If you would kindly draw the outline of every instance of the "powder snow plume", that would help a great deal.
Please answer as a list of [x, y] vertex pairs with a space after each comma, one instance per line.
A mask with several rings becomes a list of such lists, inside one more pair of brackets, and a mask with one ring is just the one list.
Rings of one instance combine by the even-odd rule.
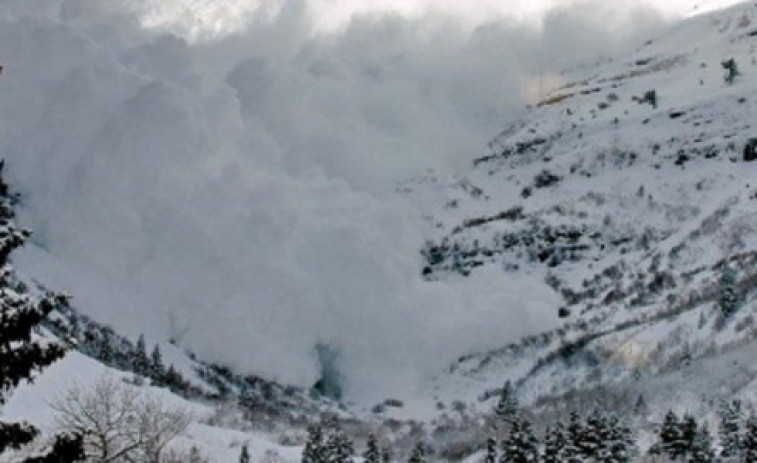
[[[0, 62], [6, 67], [0, 82], [0, 142], [12, 182], [24, 196], [19, 221], [35, 229], [33, 244], [16, 259], [21, 270], [70, 293], [81, 310], [130, 333], [180, 337], [183, 344], [201, 354], [242, 369], [300, 385], [310, 385], [320, 376], [315, 345], [332, 345], [349, 394], [354, 397], [413, 387], [463, 352], [499, 345], [553, 325], [557, 298], [538, 276], [503, 279], [496, 269], [470, 281], [426, 282], [419, 276], [426, 225], [416, 207], [394, 193], [395, 183], [430, 168], [452, 173], [483, 151], [487, 140], [520, 111], [539, 81], [558, 81], [561, 67], [635, 46], [666, 23], [657, 11], [632, 5], [614, 11], [598, 2], [591, 8], [554, 7], [537, 26], [498, 16], [472, 25], [438, 11], [407, 16], [387, 12], [355, 14], [336, 31], [319, 31], [307, 1], [283, 1], [257, 8], [236, 25], [210, 20], [236, 12], [211, 10], [199, 19], [210, 31], [234, 26], [234, 33], [199, 41], [170, 26], [170, 7], [144, 14], [155, 3], [60, 0], [33, 4], [25, 0], [9, 0], [0, 5]], [[600, 21], [586, 11], [607, 10], [609, 17]]]

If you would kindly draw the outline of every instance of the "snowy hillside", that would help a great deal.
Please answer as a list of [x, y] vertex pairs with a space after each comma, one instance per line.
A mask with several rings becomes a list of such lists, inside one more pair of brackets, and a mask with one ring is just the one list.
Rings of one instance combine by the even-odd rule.
[[[193, 417], [193, 424], [171, 444], [175, 449], [188, 450], [195, 445], [202, 454], [211, 457], [210, 462], [233, 461], [238, 458], [242, 445], [247, 445], [254, 461], [278, 461], [297, 462], [302, 449], [297, 446], [281, 446], [276, 443], [277, 434], [264, 432], [260, 430], [244, 432], [212, 419], [219, 413], [213, 406], [182, 399], [164, 389], [145, 387], [139, 389], [150, 397], [159, 400], [168, 406], [179, 407], [190, 411]], [[88, 388], [105, 378], [114, 378], [119, 381], [131, 379], [131, 375], [107, 368], [100, 363], [78, 353], [74, 352], [68, 354], [65, 359], [52, 366], [38, 379], [31, 385], [22, 387], [15, 392], [1, 414], [4, 420], [26, 420], [38, 426], [45, 432], [52, 432], [55, 428], [55, 415], [52, 411], [51, 404], [62, 397], [72, 388]]]
[[[483, 392], [500, 386], [505, 377], [517, 381], [522, 398], [530, 402], [577, 391], [628, 384], [682, 371], [693, 362], [752, 347], [757, 334], [753, 316], [757, 308], [754, 265], [757, 261], [757, 193], [755, 151], [757, 104], [757, 6], [749, 3], [691, 18], [627, 56], [562, 73], [563, 84], [490, 143], [491, 153], [475, 160], [469, 172], [447, 181], [431, 176], [403, 184], [399, 189], [418, 204], [435, 204], [426, 217], [433, 236], [422, 250], [426, 264], [421, 273], [428, 281], [488, 278], [493, 268], [502, 276], [491, 285], [508, 285], [525, 275], [548, 284], [562, 301], [551, 308], [562, 326], [500, 349], [464, 356], [436, 380], [440, 397], [488, 396]], [[751, 394], [757, 387], [752, 367], [738, 367], [713, 394]], [[675, 386], [680, 396], [697, 393], [708, 375], [687, 376]], [[723, 62], [734, 58], [738, 73], [729, 85]], [[723, 297], [730, 283], [737, 301], [724, 312]], [[516, 285], [511, 289], [527, 300], [542, 297]]]

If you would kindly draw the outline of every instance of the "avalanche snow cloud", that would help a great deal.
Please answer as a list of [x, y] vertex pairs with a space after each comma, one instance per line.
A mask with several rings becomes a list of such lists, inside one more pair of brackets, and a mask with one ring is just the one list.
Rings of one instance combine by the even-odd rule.
[[[200, 354], [263, 375], [306, 386], [319, 377], [314, 345], [324, 343], [339, 351], [338, 365], [353, 398], [410, 387], [463, 351], [499, 345], [552, 324], [558, 300], [536, 277], [481, 273], [476, 279], [431, 283], [421, 281], [419, 250], [425, 238], [421, 213], [393, 192], [395, 183], [431, 166], [449, 172], [481, 153], [486, 141], [549, 81], [559, 80], [558, 70], [571, 63], [634, 46], [661, 27], [663, 19], [651, 10], [594, 4], [553, 9], [537, 24], [518, 23], [505, 17], [494, 17], [472, 24], [437, 11], [408, 18], [391, 13], [357, 15], [338, 29], [325, 32], [315, 27], [308, 1], [285, 1], [247, 13], [231, 34], [207, 34], [202, 40], [159, 15], [145, 2], [84, 0], [6, 0], [0, 4], [0, 63], [6, 67], [0, 81], [0, 144], [15, 186], [24, 195], [21, 221], [35, 230], [34, 243], [16, 261], [21, 270], [48, 284], [72, 293], [78, 308], [131, 334], [142, 332], [153, 338], [173, 336]], [[226, 24], [184, 11], [192, 22], [218, 33]]]

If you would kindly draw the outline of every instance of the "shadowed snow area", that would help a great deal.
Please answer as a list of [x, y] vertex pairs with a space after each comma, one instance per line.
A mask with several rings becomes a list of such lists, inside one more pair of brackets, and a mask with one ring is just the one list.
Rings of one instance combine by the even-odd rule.
[[[77, 0], [37, 1], [7, 0], [0, 4], [0, 63], [6, 68], [0, 80], [0, 155], [8, 159], [10, 181], [24, 195], [19, 221], [35, 230], [33, 244], [16, 258], [20, 270], [72, 295], [78, 308], [127, 332], [176, 337], [203, 356], [279, 380], [308, 386], [319, 378], [315, 345], [327, 344], [340, 353], [337, 360], [349, 397], [368, 397], [381, 391], [412, 388], [463, 352], [492, 347], [553, 325], [558, 299], [538, 275], [503, 276], [498, 269], [484, 270], [471, 280], [424, 282], [419, 251], [427, 234], [421, 213], [394, 191], [395, 183], [431, 167], [446, 173], [468, 164], [529, 99], [543, 95], [545, 83], [560, 81], [560, 69], [572, 63], [633, 48], [664, 26], [664, 18], [652, 9], [598, 2], [552, 8], [534, 25], [503, 16], [456, 19], [455, 14], [421, 10], [411, 15], [363, 13], [329, 31], [315, 23], [318, 3], [285, 0], [250, 13], [232, 25], [216, 19], [234, 16], [240, 3], [195, 2], [212, 10], [205, 16], [185, 7], [185, 24], [149, 2]], [[213, 17], [220, 4], [230, 10]], [[234, 34], [213, 34], [230, 27]]]

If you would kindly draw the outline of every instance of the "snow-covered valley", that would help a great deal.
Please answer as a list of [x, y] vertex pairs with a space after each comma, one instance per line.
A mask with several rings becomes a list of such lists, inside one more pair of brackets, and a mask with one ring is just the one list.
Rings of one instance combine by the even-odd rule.
[[[72, 350], [35, 380], [12, 391], [0, 415], [4, 421], [27, 420], [52, 433], [56, 423], [49, 405], [68, 390], [112, 377], [162, 402], [191, 410], [192, 422], [173, 443], [182, 452], [195, 447], [212, 462], [234, 460], [246, 445], [254, 461], [301, 461], [309, 425], [325, 418], [339, 420], [360, 454], [370, 433], [395, 449], [395, 461], [406, 461], [417, 442], [426, 442], [429, 461], [482, 461], [503, 384], [508, 380], [540, 437], [554, 420], [568, 421], [571, 411], [606, 410], [629, 422], [642, 453], [652, 446], [667, 410], [694, 415], [716, 434], [719, 403], [739, 398], [750, 412], [757, 398], [757, 367], [754, 363], [757, 303], [757, 126], [757, 7], [749, 2], [694, 16], [657, 32], [632, 53], [569, 67], [552, 80], [558, 83], [489, 142], [487, 154], [470, 154], [468, 166], [425, 171], [382, 193], [355, 186], [363, 171], [332, 177], [320, 167], [292, 163], [292, 157], [334, 127], [326, 124], [286, 147], [278, 136], [288, 124], [269, 126], [250, 108], [276, 104], [275, 74], [266, 63], [216, 55], [211, 44], [198, 59], [179, 39], [130, 37], [132, 25], [115, 32], [96, 29], [111, 12], [105, 7], [94, 20], [70, 2], [67, 19], [53, 27], [44, 14], [14, 16], [23, 6], [0, 7], [1, 34], [12, 40], [1, 46], [0, 106], [7, 112], [0, 133], [5, 147], [11, 190], [20, 189], [17, 221], [36, 229], [29, 244], [12, 257], [19, 281], [34, 295], [63, 290], [73, 295], [71, 307], [60, 307], [36, 335], [66, 342]], [[138, 333], [162, 351], [162, 364], [175, 376], [133, 371]], [[415, 149], [468, 149], [469, 130]], [[434, 132], [445, 126], [396, 120], [388, 108], [375, 116], [383, 124], [413, 125], [413, 130]], [[331, 138], [329, 147], [314, 148], [321, 161], [348, 171], [351, 163], [327, 158], [345, 148]], [[310, 70], [315, 84], [320, 74], [347, 72], [330, 62]], [[194, 72], [208, 61], [218, 60], [218, 74]], [[53, 68], [34, 76], [34, 55]], [[375, 144], [391, 148], [393, 141], [373, 133]], [[36, 85], [51, 93], [28, 101]], [[75, 50], [86, 50], [77, 64]]]

